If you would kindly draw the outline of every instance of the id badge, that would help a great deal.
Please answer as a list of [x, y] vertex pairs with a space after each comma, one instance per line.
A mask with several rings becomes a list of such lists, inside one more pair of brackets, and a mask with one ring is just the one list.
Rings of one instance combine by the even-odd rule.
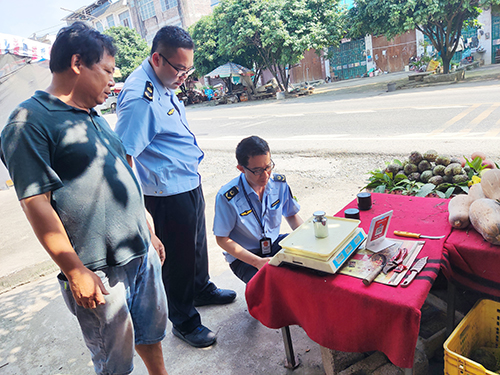
[[263, 237], [260, 241], [260, 246], [261, 252], [264, 256], [265, 255], [271, 254], [272, 243], [270, 238], [266, 237]]

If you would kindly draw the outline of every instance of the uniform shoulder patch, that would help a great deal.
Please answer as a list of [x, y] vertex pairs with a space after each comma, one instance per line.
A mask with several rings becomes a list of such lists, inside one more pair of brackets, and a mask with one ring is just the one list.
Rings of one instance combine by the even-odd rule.
[[240, 216], [246, 216], [250, 214], [251, 212], [252, 214], [252, 209], [250, 209], [245, 211], [241, 213], [240, 212]]
[[149, 101], [153, 101], [153, 96], [154, 88], [152, 82], [148, 81], [146, 81], [146, 83], [143, 96], [145, 98]]
[[233, 187], [224, 193], [224, 195], [229, 202], [235, 196], [239, 193], [239, 191], [238, 186], [233, 186]]
[[273, 180], [277, 182], [286, 182], [286, 178], [285, 175], [281, 174], [274, 174], [273, 176]]

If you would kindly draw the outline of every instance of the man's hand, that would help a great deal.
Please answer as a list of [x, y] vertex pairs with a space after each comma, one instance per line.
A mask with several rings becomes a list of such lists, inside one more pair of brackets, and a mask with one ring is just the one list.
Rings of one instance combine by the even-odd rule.
[[102, 305], [106, 303], [103, 294], [108, 295], [109, 293], [104, 286], [99, 276], [87, 268], [83, 267], [76, 270], [74, 270], [69, 274], [67, 276], [72, 293], [75, 300], [78, 305], [88, 309], [95, 309], [98, 305]]
[[[147, 224], [150, 234], [151, 239], [151, 243], [154, 248], [158, 254], [159, 257], [161, 262], [161, 266], [164, 262], [166, 257], [165, 249], [163, 244], [160, 239], [156, 236], [154, 229], [154, 224], [153, 219], [150, 213], [146, 210], [145, 209], [146, 216], [146, 220]], [[129, 155], [126, 156], [129, 157]]]
[[228, 237], [216, 236], [216, 241], [219, 246], [233, 256], [243, 262], [255, 267], [260, 270], [264, 265], [268, 263], [271, 259], [270, 257], [265, 257], [263, 258], [259, 256], [254, 254], [243, 247]]
[[255, 265], [258, 270], [259, 268], [259, 270], [273, 258], [267, 257], [264, 258], [260, 258], [260, 259], [256, 265]]
[[151, 233], [151, 243], [157, 252], [159, 256], [162, 266], [164, 262], [166, 257], [165, 249], [163, 244], [159, 238], [152, 232]]

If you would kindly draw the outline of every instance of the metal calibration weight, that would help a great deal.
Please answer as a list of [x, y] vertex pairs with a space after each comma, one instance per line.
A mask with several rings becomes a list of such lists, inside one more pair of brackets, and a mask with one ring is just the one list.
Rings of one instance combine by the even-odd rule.
[[313, 222], [315, 237], [320, 238], [324, 238], [328, 237], [328, 227], [327, 218], [325, 217], [326, 213], [323, 211], [317, 211], [312, 214], [314, 215]]

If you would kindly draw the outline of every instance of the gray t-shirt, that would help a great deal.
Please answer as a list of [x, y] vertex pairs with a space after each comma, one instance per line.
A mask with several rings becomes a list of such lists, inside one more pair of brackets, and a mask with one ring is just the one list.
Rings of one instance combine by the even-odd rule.
[[52, 205], [60, 218], [75, 250], [85, 266], [92, 270], [122, 265], [146, 253], [151, 238], [146, 223], [143, 199], [139, 184], [126, 160], [125, 151], [119, 139], [106, 122], [94, 109], [89, 112], [69, 106], [47, 92], [37, 91], [32, 98], [20, 104], [11, 114], [1, 136], [1, 146], [18, 198], [22, 199], [52, 191]]

